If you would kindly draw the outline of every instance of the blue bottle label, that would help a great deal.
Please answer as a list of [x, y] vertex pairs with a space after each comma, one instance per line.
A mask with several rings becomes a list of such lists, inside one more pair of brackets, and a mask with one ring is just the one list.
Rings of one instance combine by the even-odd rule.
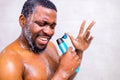
[[59, 47], [63, 54], [68, 50], [68, 47], [65, 42], [61, 42], [63, 43], [59, 44]]

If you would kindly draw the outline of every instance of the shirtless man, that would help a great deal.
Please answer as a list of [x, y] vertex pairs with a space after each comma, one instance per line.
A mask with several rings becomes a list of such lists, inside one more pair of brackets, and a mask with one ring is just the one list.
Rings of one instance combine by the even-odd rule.
[[82, 58], [83, 52], [85, 50], [88, 48], [93, 38], [94, 37], [90, 36], [90, 30], [94, 24], [96, 22], [92, 21], [91, 23], [88, 27], [84, 33], [83, 32], [86, 21], [83, 21], [77, 38], [75, 40], [73, 37], [69, 32], [68, 34], [75, 48], [73, 51], [71, 46], [68, 50], [61, 58], [57, 52], [56, 48], [52, 42], [50, 41], [49, 41], [53, 35], [55, 30], [56, 22], [57, 10], [55, 6], [51, 1], [47, 0], [27, 0], [24, 5], [22, 11], [22, 12], [19, 18], [19, 22], [22, 29], [21, 35], [20, 35], [18, 39], [17, 39], [4, 49], [0, 54], [0, 80], [69, 80], [75, 73], [76, 75], [75, 71], [78, 66], [80, 66]]

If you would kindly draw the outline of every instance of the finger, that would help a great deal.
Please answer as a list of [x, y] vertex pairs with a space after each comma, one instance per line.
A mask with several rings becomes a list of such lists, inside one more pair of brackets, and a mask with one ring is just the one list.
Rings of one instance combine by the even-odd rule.
[[96, 22], [94, 21], [92, 21], [86, 30], [87, 31], [91, 29]]
[[93, 41], [93, 36], [92, 36], [88, 39], [88, 43], [91, 43], [92, 39]]
[[75, 58], [75, 60], [79, 60], [80, 59], [78, 55], [76, 55]]
[[72, 47], [69, 47], [68, 49], [68, 53], [73, 57], [71, 58], [75, 58], [77, 54], [75, 53], [77, 52], [74, 52]]
[[92, 21], [86, 30], [84, 35], [82, 36], [86, 37], [88, 32], [88, 30], [89, 32], [95, 23], [95, 21]]
[[85, 36], [86, 39], [88, 39], [90, 35], [90, 31], [88, 30]]
[[69, 47], [67, 51], [67, 53], [66, 51], [64, 55], [71, 54], [73, 49], [72, 47]]
[[69, 37], [72, 43], [73, 44], [74, 44], [74, 40], [75, 40], [73, 36], [69, 33], [66, 34], [69, 36]]
[[71, 47], [69, 47], [68, 50], [70, 52], [72, 52], [73, 48]]
[[72, 55], [74, 59], [77, 55], [73, 50]]
[[76, 52], [74, 50], [72, 53], [74, 58], [77, 56], [78, 56]]
[[80, 30], [78, 36], [82, 35], [84, 30], [84, 27], [86, 23], [86, 21], [84, 20], [81, 25]]

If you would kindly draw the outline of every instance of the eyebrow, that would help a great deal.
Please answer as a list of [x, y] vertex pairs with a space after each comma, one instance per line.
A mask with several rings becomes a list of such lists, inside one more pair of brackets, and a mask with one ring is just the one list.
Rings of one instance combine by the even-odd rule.
[[51, 25], [53, 25], [53, 24], [56, 25], [58, 24], [56, 22], [52, 22], [52, 24], [50, 23], [45, 19], [41, 20], [37, 20], [33, 22], [38, 23], [45, 22]]

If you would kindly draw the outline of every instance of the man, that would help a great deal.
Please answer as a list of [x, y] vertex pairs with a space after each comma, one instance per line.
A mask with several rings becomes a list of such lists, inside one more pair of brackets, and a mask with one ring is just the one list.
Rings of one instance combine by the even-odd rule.
[[47, 0], [27, 0], [24, 5], [20, 16], [19, 18], [19, 22], [22, 29], [21, 35], [20, 35], [18, 39], [17, 39], [3, 50], [0, 54], [0, 80], [65, 80], [72, 79], [76, 73], [75, 71], [78, 66], [80, 66], [82, 58], [83, 52], [85, 50], [88, 48], [93, 38], [94, 37], [90, 36], [90, 30], [94, 24], [95, 22], [93, 21], [88, 27], [84, 34], [83, 32], [86, 21], [83, 21], [82, 25], [81, 26], [80, 31], [77, 38], [75, 40], [73, 37], [70, 33], [67, 33], [69, 36], [75, 48], [75, 51], [73, 51], [71, 46], [64, 55], [60, 57], [58, 53], [57, 52], [56, 48], [52, 42], [50, 41], [49, 41], [54, 34], [56, 24], [57, 10], [55, 6], [51, 1]]

